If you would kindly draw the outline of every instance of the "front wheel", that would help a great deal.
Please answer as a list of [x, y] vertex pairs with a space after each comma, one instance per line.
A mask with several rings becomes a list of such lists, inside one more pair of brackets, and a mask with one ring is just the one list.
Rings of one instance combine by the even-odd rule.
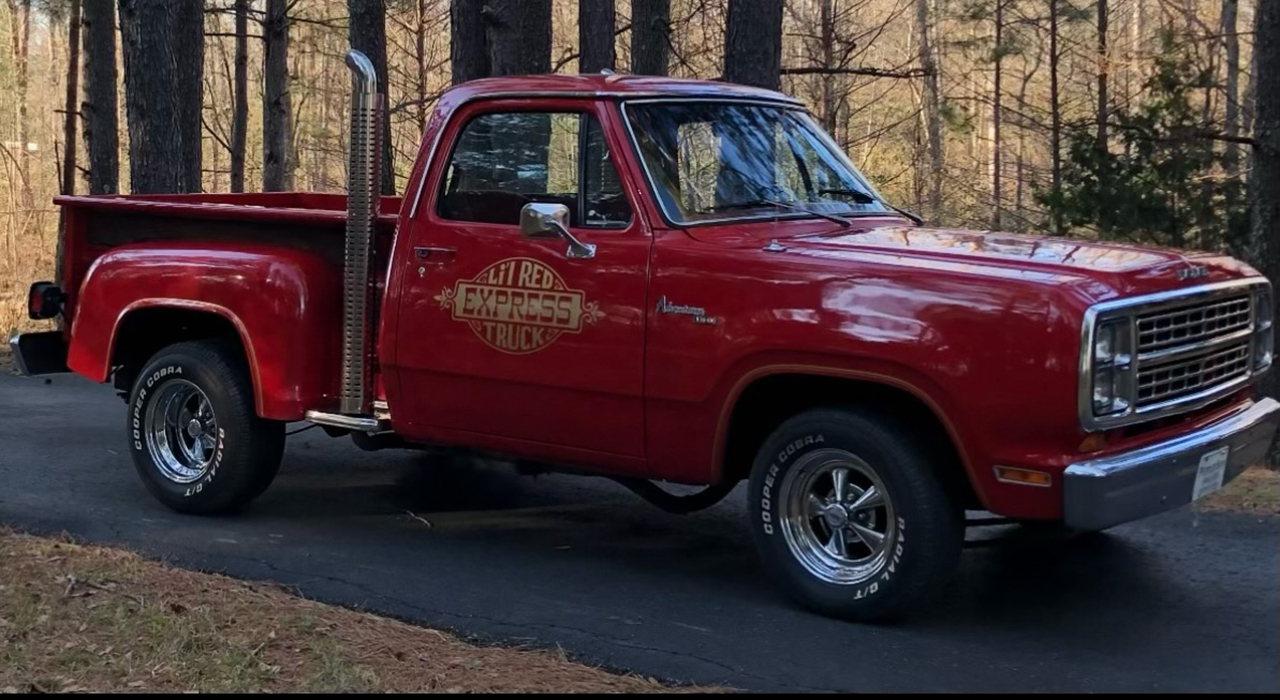
[[284, 423], [260, 419], [255, 412], [252, 384], [242, 356], [226, 345], [208, 341], [178, 343], [162, 350], [152, 358], [137, 377], [130, 395], [128, 425], [129, 442], [135, 466], [146, 487], [157, 499], [176, 511], [210, 515], [238, 509], [262, 493], [277, 474], [284, 448]]
[[957, 563], [963, 540], [963, 512], [953, 505], [930, 465], [928, 457], [896, 423], [860, 409], [807, 411], [784, 422], [763, 445], [754, 462], [749, 493], [753, 535], [763, 563], [774, 579], [801, 604], [823, 614], [847, 619], [870, 620], [892, 616], [922, 602], [943, 583]]

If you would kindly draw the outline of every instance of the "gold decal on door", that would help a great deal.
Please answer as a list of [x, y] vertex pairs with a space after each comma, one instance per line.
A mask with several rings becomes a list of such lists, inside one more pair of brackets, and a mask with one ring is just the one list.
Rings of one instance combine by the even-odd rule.
[[586, 302], [582, 291], [570, 289], [555, 270], [536, 260], [528, 258], [511, 258], [494, 263], [470, 280], [459, 280], [452, 289], [447, 288], [434, 298], [442, 309], [451, 311], [453, 320], [467, 323], [484, 343], [501, 352], [512, 354], [529, 354], [546, 348], [564, 333], [579, 333], [585, 325], [597, 323], [604, 315], [596, 302]]

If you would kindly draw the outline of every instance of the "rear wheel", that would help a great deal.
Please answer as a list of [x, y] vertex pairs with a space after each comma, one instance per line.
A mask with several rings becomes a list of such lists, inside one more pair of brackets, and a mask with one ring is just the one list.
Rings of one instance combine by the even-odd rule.
[[135, 465], [146, 487], [159, 500], [179, 512], [210, 514], [237, 510], [265, 491], [279, 469], [284, 447], [284, 423], [260, 419], [255, 412], [251, 379], [242, 357], [235, 349], [217, 341], [175, 343], [156, 354], [137, 376], [130, 395], [128, 425], [129, 440]]
[[807, 411], [783, 423], [765, 443], [756, 459], [751, 477], [749, 510], [758, 551], [773, 578], [800, 603], [823, 614], [850, 619], [868, 620], [889, 617], [923, 601], [943, 583], [957, 562], [963, 539], [963, 512], [951, 502], [924, 453], [896, 423], [860, 409]]

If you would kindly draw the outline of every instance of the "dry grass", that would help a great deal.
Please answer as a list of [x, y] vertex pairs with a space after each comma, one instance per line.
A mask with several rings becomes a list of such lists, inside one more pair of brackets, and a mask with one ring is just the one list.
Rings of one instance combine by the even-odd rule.
[[473, 646], [447, 634], [379, 617], [301, 599], [270, 586], [248, 584], [224, 577], [169, 568], [123, 551], [0, 531], [0, 692], [106, 691], [533, 692], [660, 692], [672, 689], [651, 679], [609, 673], [544, 652]]
[[1270, 516], [1280, 515], [1280, 472], [1262, 467], [1255, 467], [1247, 470], [1217, 493], [1212, 494], [1197, 503], [1197, 507], [1204, 510], [1231, 511]]

